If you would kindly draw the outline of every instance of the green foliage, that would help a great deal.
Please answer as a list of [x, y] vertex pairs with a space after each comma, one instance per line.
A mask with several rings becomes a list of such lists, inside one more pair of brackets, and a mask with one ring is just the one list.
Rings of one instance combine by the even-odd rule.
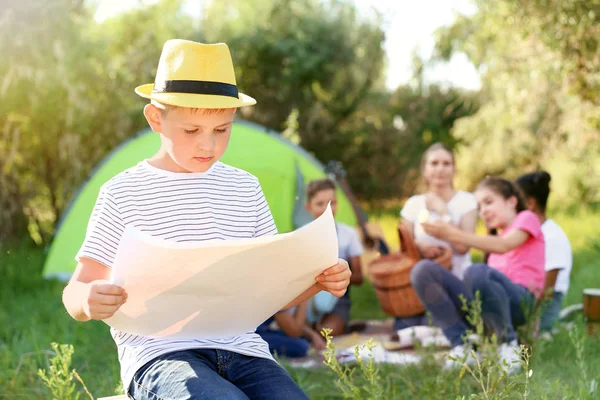
[[175, 36], [183, 36], [188, 30], [187, 20], [175, 12], [179, 7], [179, 1], [171, 0], [112, 19], [101, 25], [96, 24], [83, 2], [60, 0], [49, 2], [37, 0], [25, 2], [11, 0], [1, 12], [4, 18], [0, 18], [0, 50], [3, 56], [0, 60], [0, 183], [4, 189], [0, 194], [0, 240], [22, 236], [25, 227], [37, 243], [50, 240], [56, 222], [76, 189], [100, 159], [132, 133], [145, 125], [140, 110], [142, 103], [132, 91], [136, 85], [152, 81], [158, 58], [164, 41]]
[[[450, 133], [456, 121], [475, 113], [479, 107], [478, 94], [452, 88], [443, 88], [436, 85], [422, 86], [415, 88], [408, 86], [399, 87], [392, 95], [389, 108], [392, 119], [388, 122], [389, 126], [394, 128], [397, 137], [394, 176], [385, 174], [382, 178], [394, 183], [396, 187], [402, 187], [402, 193], [411, 194], [421, 189], [420, 167], [422, 155], [428, 146], [436, 142], [442, 142], [453, 150], [460, 142]], [[384, 198], [393, 197], [398, 191], [392, 189], [384, 194]], [[391, 159], [387, 165], [380, 165], [385, 172], [389, 165], [394, 165]], [[401, 118], [401, 124], [397, 118]]]
[[84, 389], [91, 399], [94, 400], [76, 371], [71, 369], [72, 356], [74, 352], [73, 345], [50, 343], [55, 354], [50, 360], [50, 365], [48, 369], [39, 369], [38, 374], [43, 381], [50, 390], [54, 400], [79, 400], [80, 395], [76, 390], [75, 380], [77, 380], [83, 385]]
[[[481, 315], [481, 302], [478, 298], [470, 304], [465, 304], [469, 313], [469, 322], [476, 327], [482, 339], [479, 345], [479, 357], [473, 350], [471, 356], [476, 359], [474, 367], [467, 365], [466, 358], [458, 359], [445, 355], [441, 357], [436, 355], [433, 346], [425, 348], [417, 346], [417, 353], [421, 358], [421, 362], [415, 366], [418, 372], [418, 381], [415, 382], [406, 376], [407, 367], [402, 367], [392, 376], [405, 384], [412, 398], [441, 399], [453, 398], [474, 399], [499, 399], [530, 398], [530, 380], [534, 372], [528, 367], [532, 350], [521, 347], [523, 358], [523, 373], [509, 376], [505, 370], [507, 366], [500, 363], [497, 354], [498, 346], [494, 336], [486, 338], [483, 331], [483, 321]], [[397, 388], [390, 384], [392, 377], [375, 365], [372, 352], [375, 345], [370, 341], [364, 345], [355, 347], [354, 354], [357, 365], [341, 365], [335, 356], [336, 351], [329, 335], [330, 331], [324, 330], [322, 334], [327, 338], [327, 348], [324, 362], [337, 376], [336, 385], [341, 390], [343, 398], [360, 399], [390, 399], [397, 398]], [[453, 370], [441, 370], [440, 365], [447, 357], [457, 362], [463, 367]], [[368, 362], [363, 359], [368, 354]], [[358, 370], [361, 375], [355, 375]], [[469, 393], [468, 397], [463, 394]]]
[[558, 52], [561, 56], [561, 63], [571, 91], [577, 94], [583, 99], [594, 103], [600, 107], [600, 98], [598, 94], [600, 87], [600, 1], [596, 0], [513, 0], [509, 3], [510, 11], [515, 14], [511, 22], [518, 26], [524, 36], [534, 36], [538, 38], [550, 49]]
[[[248, 1], [214, 2], [207, 11], [204, 33], [208, 40], [221, 40], [229, 43], [235, 58], [236, 70], [240, 87], [258, 99], [257, 107], [247, 111], [246, 117], [273, 129], [282, 131], [289, 115], [296, 109], [299, 143], [324, 162], [333, 159], [345, 161], [360, 151], [357, 144], [362, 141], [362, 127], [355, 127], [356, 117], [367, 104], [371, 90], [382, 75], [384, 57], [383, 44], [384, 36], [378, 15], [372, 20], [359, 17], [354, 6], [347, 1], [285, 0], [262, 1], [256, 9], [248, 9]], [[353, 180], [361, 179], [349, 167], [349, 174]], [[376, 179], [372, 171], [367, 178]], [[361, 163], [369, 161], [363, 156]]]
[[[61, 301], [61, 295], [65, 284], [52, 280], [43, 280], [41, 272], [45, 255], [42, 248], [26, 245], [6, 246], [0, 243], [0, 328], [0, 398], [52, 399], [50, 389], [37, 374], [40, 369], [46, 370], [50, 377], [49, 361], [59, 353], [65, 355], [62, 348], [53, 350], [51, 343], [70, 343], [76, 351], [72, 355], [71, 363], [69, 368], [77, 370], [76, 380], [79, 375], [90, 391], [99, 397], [122, 393], [122, 387], [118, 392], [114, 389], [120, 385], [118, 359], [114, 342], [105, 323], [98, 321], [93, 321], [84, 324], [76, 322], [67, 314]], [[89, 398], [83, 386], [75, 382], [76, 388], [82, 399]], [[66, 371], [62, 376], [68, 384], [66, 369], [62, 368], [63, 362], [56, 359], [58, 371]]]
[[[69, 369], [76, 369], [91, 393], [99, 397], [122, 393], [116, 347], [106, 324], [98, 321], [79, 323], [70, 318], [60, 301], [64, 283], [42, 279], [40, 274], [44, 256], [43, 249], [23, 244], [9, 247], [0, 243], [0, 355], [0, 398], [52, 399], [49, 389], [38, 376], [39, 369], [48, 369], [48, 360], [56, 355], [50, 344], [54, 342], [72, 344], [75, 350]], [[577, 319], [573, 328], [562, 326], [550, 341], [535, 341], [530, 367], [534, 372], [529, 381], [529, 399], [589, 399], [597, 397], [596, 383], [600, 372], [600, 339], [583, 337], [583, 320]], [[431, 348], [418, 349], [423, 361], [419, 364], [404, 366], [375, 364], [376, 384], [386, 390], [380, 398], [425, 400], [468, 399], [470, 394], [484, 393], [468, 372], [459, 379], [460, 371], [446, 372], [440, 370], [436, 355]], [[589, 239], [600, 236], [600, 214], [591, 210], [581, 210], [572, 215], [564, 214], [552, 216], [565, 230], [572, 243], [575, 259], [570, 288], [565, 305], [582, 301], [581, 290], [587, 287], [600, 287], [600, 277], [597, 271], [600, 266], [600, 254]], [[339, 377], [327, 366], [314, 370], [287, 367], [290, 373], [312, 399], [343, 399], [341, 391], [334, 383]], [[351, 291], [353, 318], [386, 318], [379, 307], [372, 285], [366, 282]], [[371, 219], [380, 221], [390, 242], [398, 234], [394, 231], [398, 217], [383, 216], [371, 215]], [[355, 367], [353, 384], [362, 388], [363, 393], [367, 393], [371, 387], [360, 367]], [[81, 385], [75, 384], [81, 399], [89, 397]], [[509, 398], [522, 399], [524, 395], [520, 391]], [[525, 387], [525, 376], [521, 373], [520, 387]]]
[[577, 398], [583, 400], [597, 398], [600, 391], [598, 387], [598, 379], [597, 374], [593, 379], [590, 375], [589, 361], [586, 360], [586, 345], [587, 339], [583, 330], [581, 324], [573, 326], [575, 328], [569, 331], [569, 338], [575, 350], [577, 366], [582, 374], [578, 380], [579, 386], [577, 393]]
[[356, 110], [382, 71], [384, 53], [382, 47], [384, 36], [378, 21], [363, 20], [357, 16], [355, 7], [346, 1], [288, 0], [261, 1], [259, 17], [255, 11], [246, 10], [249, 2], [237, 1], [224, 3], [216, 2], [208, 8], [204, 22], [203, 33], [209, 41], [226, 41], [235, 56], [236, 71], [240, 86], [259, 100], [250, 118], [273, 129], [281, 130], [287, 117], [295, 107], [299, 110], [303, 139], [310, 136], [316, 127], [306, 126], [311, 119], [331, 118], [330, 125], [334, 126]]
[[430, 86], [423, 90], [402, 85], [394, 93], [372, 92], [358, 110], [339, 125], [339, 129], [329, 134], [318, 136], [313, 143], [303, 138], [302, 144], [325, 159], [334, 158], [342, 162], [348, 172], [350, 183], [363, 200], [371, 202], [375, 208], [382, 207], [383, 200], [411, 195], [417, 190], [420, 182], [420, 162], [423, 151], [434, 142], [440, 141], [454, 147], [456, 142], [449, 133], [455, 120], [471, 114], [477, 109], [476, 95], [455, 89], [443, 89], [437, 86]]
[[[382, 21], [385, 16], [359, 17], [351, 4], [345, 1], [275, 0], [261, 2], [257, 7], [249, 7], [247, 2], [239, 0], [231, 2], [215, 2], [208, 8], [204, 32], [208, 40], [223, 40], [229, 43], [235, 56], [240, 86], [259, 99], [255, 110], [248, 110], [247, 118], [281, 131], [292, 112], [297, 112], [297, 131], [300, 144], [324, 162], [334, 159], [343, 162], [353, 188], [362, 199], [372, 201], [411, 194], [416, 186], [420, 153], [433, 141], [441, 141], [453, 146], [456, 142], [449, 133], [456, 119], [473, 113], [477, 106], [475, 95], [453, 89], [445, 91], [435, 86], [428, 88], [401, 87], [393, 94], [380, 89], [384, 62]], [[393, 121], [404, 121], [400, 126]]]
[[[335, 347], [332, 342], [331, 329], [324, 329], [321, 333], [326, 338], [327, 344], [327, 348], [324, 353], [325, 358], [324, 363], [339, 377], [336, 381], [336, 385], [342, 393], [344, 398], [357, 399], [355, 400], [368, 399], [378, 399], [382, 398], [385, 392], [385, 388], [382, 384], [383, 380], [378, 369], [375, 365], [374, 357], [371, 352], [375, 346], [371, 339], [364, 345], [356, 346], [354, 352], [354, 356], [357, 362], [359, 372], [361, 372], [364, 384], [353, 377], [353, 375], [356, 369], [341, 365], [337, 359]], [[366, 351], [370, 355], [367, 363], [363, 358], [363, 356]]]
[[451, 27], [442, 28], [437, 35], [437, 53], [440, 58], [449, 58], [455, 51], [464, 51], [482, 73], [482, 105], [477, 114], [458, 120], [453, 130], [454, 137], [461, 142], [459, 154], [460, 186], [472, 188], [486, 174], [500, 174], [513, 179], [523, 173], [542, 168], [547, 169], [553, 177], [553, 200], [564, 208], [572, 204], [596, 202], [600, 200], [600, 147], [596, 145], [600, 132], [600, 106], [597, 95], [600, 79], [600, 49], [598, 45], [600, 14], [597, 1], [578, 0], [564, 1], [540, 0], [536, 1], [504, 0], [491, 2], [477, 1], [478, 11], [471, 17], [460, 16]]
[[463, 365], [459, 377], [467, 373], [473, 378], [480, 392], [469, 396], [474, 399], [507, 399], [512, 397], [516, 394], [522, 394], [523, 399], [527, 399], [530, 393], [529, 381], [534, 371], [529, 368], [532, 351], [531, 347], [520, 345], [521, 366], [522, 374], [514, 376], [508, 375], [507, 370], [511, 367], [506, 360], [499, 360], [498, 353], [498, 345], [496, 333], [487, 334], [482, 314], [480, 295], [477, 291], [475, 298], [470, 304], [462, 297], [463, 309], [467, 314], [467, 322], [476, 329], [467, 333], [467, 335], [476, 334], [478, 338], [478, 355], [474, 350], [470, 350], [470, 355], [475, 361], [475, 365], [471, 367], [465, 362], [466, 358], [457, 361]]
[[599, 73], [599, 0], [522, 0], [476, 1], [477, 10], [473, 16], [459, 16], [453, 24], [437, 33], [437, 56], [445, 59], [463, 50], [482, 72], [483, 91], [476, 93], [425, 85], [421, 75], [426, 62], [414, 57], [415, 83], [388, 93], [382, 86], [385, 65], [383, 15], [359, 15], [352, 1], [288, 0], [205, 2], [201, 19], [195, 21], [181, 11], [181, 0], [163, 0], [98, 23], [92, 18], [94, 2], [61, 0], [51, 2], [5, 0], [0, 15], [0, 187], [0, 241], [30, 236], [37, 244], [49, 242], [59, 218], [73, 194], [97, 162], [131, 134], [146, 125], [140, 110], [144, 102], [133, 93], [134, 86], [152, 81], [163, 42], [174, 37], [210, 42], [227, 41], [232, 51], [240, 88], [258, 99], [257, 107], [240, 110], [242, 116], [287, 134], [322, 161], [339, 160], [346, 167], [351, 185], [361, 199], [381, 207], [384, 200], [408, 196], [418, 190], [420, 155], [428, 145], [438, 140], [458, 150], [458, 188], [471, 189], [485, 174], [501, 174], [511, 178], [543, 167], [553, 175], [551, 206], [566, 208], [576, 204], [600, 202], [600, 146], [595, 145], [600, 134]]
[[[369, 16], [360, 15], [351, 1], [288, 0], [208, 2], [204, 7], [201, 19], [196, 21], [182, 12], [181, 0], [162, 0], [153, 5], [134, 9], [100, 23], [93, 20], [94, 2], [59, 0], [49, 3], [41, 0], [23, 1], [9, 0], [0, 13], [0, 50], [5, 57], [0, 58], [0, 210], [0, 241], [30, 236], [37, 244], [49, 242], [59, 219], [76, 190], [97, 163], [127, 137], [146, 125], [141, 110], [144, 101], [134, 94], [133, 87], [152, 81], [163, 42], [174, 37], [210, 42], [227, 42], [231, 49], [240, 88], [258, 99], [258, 106], [240, 110], [241, 116], [287, 134], [325, 163], [333, 159], [343, 161], [358, 198], [376, 200], [410, 194], [415, 188], [420, 152], [433, 141], [440, 140], [451, 145], [456, 143], [449, 133], [454, 121], [475, 111], [474, 95], [434, 87], [400, 88], [393, 94], [382, 89], [384, 61], [382, 16], [375, 13]], [[400, 117], [404, 123], [399, 129], [393, 125]]]
[[56, 354], [50, 361], [50, 366], [48, 370], [39, 370], [38, 374], [51, 391], [53, 399], [79, 400], [79, 393], [76, 393], [75, 376], [70, 368], [71, 364], [71, 358], [74, 350], [72, 346], [66, 345], [59, 345], [53, 342], [51, 345]]

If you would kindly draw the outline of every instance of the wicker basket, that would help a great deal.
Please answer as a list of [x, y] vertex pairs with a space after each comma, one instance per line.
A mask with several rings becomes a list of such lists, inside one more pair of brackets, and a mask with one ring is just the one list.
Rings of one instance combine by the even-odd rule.
[[[425, 310], [412, 285], [410, 279], [411, 269], [421, 258], [411, 233], [404, 224], [400, 224], [398, 230], [401, 248], [399, 253], [380, 256], [369, 264], [369, 275], [374, 287], [383, 311], [389, 315], [399, 317], [408, 317], [422, 314]], [[443, 254], [434, 261], [447, 268], [451, 268], [451, 257], [452, 253], [450, 249], [445, 249]]]

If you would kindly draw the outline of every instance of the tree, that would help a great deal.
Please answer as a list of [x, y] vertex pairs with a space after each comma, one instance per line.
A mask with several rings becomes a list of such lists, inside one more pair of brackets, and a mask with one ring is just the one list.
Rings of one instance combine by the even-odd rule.
[[[261, 2], [255, 6], [239, 0], [228, 2], [215, 2], [207, 9], [203, 32], [207, 41], [221, 40], [230, 44], [237, 69], [238, 82], [241, 88], [257, 98], [258, 104], [245, 117], [276, 130], [282, 130], [293, 112], [299, 143], [323, 162], [333, 159], [342, 161], [348, 172], [350, 182], [361, 199], [370, 201], [400, 196], [414, 189], [420, 154], [428, 144], [439, 139], [452, 146], [455, 142], [449, 132], [454, 120], [474, 112], [473, 98], [465, 99], [459, 90], [444, 91], [437, 87], [401, 88], [393, 95], [381, 87], [384, 62], [382, 16], [375, 14], [373, 18], [359, 17], [354, 6], [348, 1], [274, 0]], [[399, 130], [394, 124], [401, 116], [407, 125]]]
[[255, 9], [246, 7], [248, 3], [243, 1], [217, 2], [208, 10], [203, 31], [207, 41], [220, 40], [229, 43], [237, 67], [236, 71], [240, 87], [258, 99], [258, 104], [247, 117], [273, 129], [282, 130], [289, 114], [294, 110], [298, 111], [299, 134], [302, 145], [311, 151], [321, 160], [340, 158], [346, 147], [340, 147], [340, 142], [348, 143], [347, 138], [341, 138], [340, 128], [363, 104], [369, 92], [382, 74], [384, 54], [383, 47], [384, 36], [378, 20], [365, 20], [358, 17], [356, 9], [349, 2], [337, 1], [301, 0], [296, 1], [274, 0], [260, 3]]
[[600, 97], [598, 93], [600, 89], [600, 0], [512, 0], [509, 4], [514, 15], [514, 23], [522, 33], [524, 37], [535, 36], [550, 49], [559, 53], [563, 64], [563, 70], [567, 78], [570, 91], [579, 95], [583, 100], [588, 101], [600, 106]]
[[21, 238], [27, 231], [39, 244], [50, 240], [56, 223], [76, 189], [99, 161], [132, 133], [147, 126], [140, 110], [145, 101], [134, 94], [133, 89], [139, 84], [152, 82], [164, 41], [175, 37], [206, 42], [227, 42], [231, 48], [240, 89], [258, 98], [258, 106], [239, 110], [243, 116], [279, 131], [290, 121], [300, 143], [322, 161], [341, 160], [347, 167], [352, 184], [362, 199], [379, 199], [398, 196], [414, 188], [419, 154], [430, 141], [441, 140], [451, 145], [456, 142], [448, 133], [455, 119], [473, 112], [470, 96], [455, 90], [445, 91], [435, 87], [402, 88], [392, 95], [382, 88], [384, 55], [381, 16], [361, 17], [350, 1], [288, 0], [209, 2], [200, 22], [181, 12], [181, 0], [164, 0], [99, 23], [92, 18], [94, 2], [59, 0], [50, 3], [40, 0], [26, 2], [10, 0], [0, 14], [0, 110], [0, 239]]
[[459, 118], [473, 114], [478, 108], [477, 93], [466, 92], [457, 88], [445, 89], [435, 85], [413, 87], [408, 85], [399, 87], [394, 93], [376, 92], [371, 94], [363, 107], [350, 119], [344, 123], [340, 132], [353, 143], [343, 155], [342, 159], [354, 181], [354, 186], [364, 199], [375, 202], [392, 198], [403, 197], [414, 193], [419, 190], [421, 157], [426, 148], [436, 142], [441, 142], [453, 148], [459, 143], [451, 134], [451, 129]]
[[3, 133], [0, 139], [0, 159], [2, 191], [0, 195], [0, 241], [29, 231], [38, 243], [49, 240], [53, 233], [54, 226], [72, 195], [96, 163], [129, 135], [145, 125], [140, 110], [143, 103], [132, 91], [137, 84], [151, 82], [163, 41], [190, 31], [185, 18], [177, 13], [181, 2], [170, 0], [117, 17], [99, 26], [92, 18], [92, 11], [81, 1], [58, 0], [51, 3], [43, 1], [20, 2], [11, 0], [0, 17], [0, 50], [3, 56], [0, 60], [0, 124]]
[[593, 10], [594, 1], [587, 2], [574, 0], [564, 2], [502, 0], [494, 2], [477, 1], [478, 11], [470, 17], [461, 16], [454, 24], [438, 31], [437, 50], [439, 58], [447, 58], [457, 51], [464, 51], [482, 72], [481, 108], [475, 115], [458, 120], [452, 134], [460, 141], [458, 162], [464, 186], [472, 187], [486, 174], [501, 174], [512, 179], [523, 173], [542, 168], [547, 169], [553, 176], [553, 196], [557, 203], [566, 205], [600, 200], [600, 164], [600, 149], [596, 144], [599, 136], [600, 106], [592, 94], [598, 81], [598, 13]]

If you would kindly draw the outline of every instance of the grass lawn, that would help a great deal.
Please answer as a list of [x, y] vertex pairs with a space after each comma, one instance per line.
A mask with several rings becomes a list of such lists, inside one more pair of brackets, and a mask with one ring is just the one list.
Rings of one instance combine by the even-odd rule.
[[[120, 392], [120, 384], [116, 348], [110, 336], [108, 326], [101, 322], [77, 323], [68, 316], [61, 303], [62, 283], [42, 280], [40, 276], [44, 255], [43, 249], [23, 247], [0, 247], [0, 398], [15, 399], [51, 399], [50, 393], [37, 374], [39, 368], [48, 368], [48, 359], [53, 356], [51, 342], [74, 345], [73, 365], [94, 397], [105, 396]], [[531, 363], [533, 374], [529, 381], [528, 399], [600, 398], [600, 390], [586, 398], [600, 375], [600, 339], [581, 335], [575, 335], [583, 350], [578, 354], [569, 334], [584, 328], [579, 319], [575, 331], [563, 330], [550, 341], [535, 343]], [[405, 367], [381, 366], [376, 374], [381, 380], [384, 390], [378, 398], [453, 399], [481, 392], [481, 386], [470, 377], [459, 378], [458, 372], [443, 372], [426, 362], [424, 365]], [[565, 305], [580, 303], [582, 288], [600, 286], [600, 212], [582, 211], [574, 215], [562, 215], [555, 218], [571, 239], [575, 255], [575, 264]], [[324, 367], [318, 370], [289, 369], [292, 375], [313, 399], [341, 398], [341, 391], [335, 385], [337, 377], [332, 370]], [[386, 318], [379, 307], [373, 288], [368, 283], [352, 290], [354, 318]], [[392, 215], [381, 215], [373, 218], [380, 222], [392, 246], [398, 247], [395, 232], [396, 218]], [[525, 376], [513, 380], [515, 385], [504, 398], [524, 398]], [[369, 383], [355, 370], [355, 381], [361, 385]], [[78, 383], [82, 399], [89, 398]]]

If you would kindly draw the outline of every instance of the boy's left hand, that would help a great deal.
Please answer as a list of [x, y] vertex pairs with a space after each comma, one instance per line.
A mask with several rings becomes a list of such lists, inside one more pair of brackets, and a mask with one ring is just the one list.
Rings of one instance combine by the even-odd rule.
[[342, 297], [345, 293], [350, 282], [351, 273], [348, 262], [342, 259], [338, 259], [338, 264], [335, 265], [327, 269], [315, 278], [318, 284], [323, 290], [327, 291], [337, 297]]

